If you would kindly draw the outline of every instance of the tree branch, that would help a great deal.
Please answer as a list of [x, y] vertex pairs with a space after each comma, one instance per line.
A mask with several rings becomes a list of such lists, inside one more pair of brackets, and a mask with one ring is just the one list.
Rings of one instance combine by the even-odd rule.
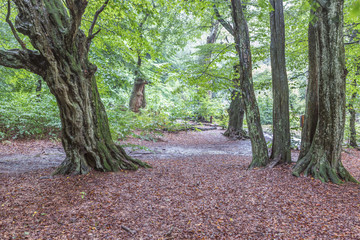
[[94, 16], [94, 18], [91, 24], [88, 34], [88, 39], [90, 39], [90, 40], [94, 38], [96, 34], [100, 32], [100, 30], [98, 31], [94, 34], [93, 33], [94, 28], [96, 24], [98, 18], [101, 13], [102, 12], [103, 12], [109, 1], [110, 0], [106, 0], [104, 4], [100, 7], [101, 8], [97, 10]]
[[219, 12], [218, 9], [214, 3], [213, 7], [215, 15], [216, 15], [217, 19], [226, 30], [233, 36], [234, 36], [234, 30], [232, 26], [227, 22], [225, 21]]
[[87, 48], [89, 51], [91, 43], [93, 38], [99, 33], [100, 33], [101, 29], [100, 29], [94, 33], [93, 32], [94, 29], [99, 16], [102, 13], [109, 2], [109, 0], [106, 0], [102, 6], [97, 10], [94, 16], [93, 20], [89, 29], [87, 40]]
[[360, 44], [360, 41], [356, 41], [352, 42], [344, 43], [344, 45], [349, 45], [356, 44]]
[[7, 5], [7, 12], [6, 21], [10, 27], [13, 34], [13, 35], [18, 42], [25, 51], [26, 48], [27, 50], [26, 45], [21, 39], [17, 33], [17, 32], [13, 24], [10, 19], [11, 11], [11, 2], [12, 1], [8, 0]]
[[212, 59], [206, 67], [204, 71], [202, 73], [198, 78], [198, 79], [202, 77], [204, 75], [205, 75], [206, 72], [209, 68], [212, 63], [218, 58], [220, 54], [224, 52], [224, 51], [230, 47], [235, 46], [232, 44], [230, 45], [229, 45], [223, 49], [216, 55], [214, 59]]
[[16, 69], [24, 69], [34, 73], [38, 75], [42, 76], [44, 71], [43, 70], [47, 68], [47, 63], [45, 59], [36, 51], [29, 50], [27, 49], [23, 50], [19, 49], [3, 50], [0, 49], [0, 65], [6, 67], [8, 67]]
[[88, 4], [88, 0], [66, 0], [66, 5], [69, 11], [71, 19], [70, 25], [70, 29], [68, 33], [69, 39], [71, 44], [72, 44], [74, 39], [78, 32], [79, 28], [81, 24], [82, 17]]

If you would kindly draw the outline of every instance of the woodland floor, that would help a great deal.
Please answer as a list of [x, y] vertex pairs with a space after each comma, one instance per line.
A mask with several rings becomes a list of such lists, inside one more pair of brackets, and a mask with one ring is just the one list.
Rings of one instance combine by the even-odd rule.
[[[323, 184], [318, 180], [302, 177], [297, 178], [291, 175], [291, 166], [276, 167], [272, 169], [247, 170], [251, 157], [251, 146], [249, 140], [233, 141], [224, 137], [221, 130], [199, 132], [182, 132], [175, 134], [165, 134], [158, 142], [149, 142], [131, 138], [126, 143], [144, 145], [153, 151], [127, 149], [131, 154], [151, 164], [153, 169], [141, 169], [135, 172], [102, 173], [94, 172], [84, 176], [62, 176], [48, 177], [65, 156], [59, 143], [48, 141], [6, 141], [0, 144], [0, 239], [360, 239], [360, 190], [358, 185], [350, 183], [341, 185]], [[360, 180], [360, 152], [355, 150], [347, 150], [343, 154], [343, 163], [356, 178]]]

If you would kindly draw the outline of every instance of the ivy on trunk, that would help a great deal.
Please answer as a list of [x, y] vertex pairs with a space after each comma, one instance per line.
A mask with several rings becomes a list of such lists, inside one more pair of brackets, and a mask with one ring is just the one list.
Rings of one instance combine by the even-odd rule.
[[[19, 41], [23, 49], [5, 50], [0, 50], [0, 65], [18, 69], [25, 69], [42, 77], [55, 97], [59, 108], [62, 127], [62, 142], [67, 157], [54, 174], [86, 174], [92, 169], [103, 171], [116, 171], [122, 169], [136, 170], [139, 166], [148, 167], [147, 164], [128, 156], [122, 148], [114, 144], [110, 133], [107, 116], [96, 85], [95, 74], [97, 67], [88, 61], [88, 54], [92, 40], [98, 32], [93, 33], [97, 18], [107, 5], [108, 0], [96, 13], [87, 36], [80, 28], [82, 17], [88, 4], [87, 0], [45, 0], [41, 1], [33, 0], [14, 0], [18, 12], [15, 27], [18, 32], [28, 36], [35, 51], [29, 50]], [[17, 33], [13, 31], [14, 36], [17, 37]]]

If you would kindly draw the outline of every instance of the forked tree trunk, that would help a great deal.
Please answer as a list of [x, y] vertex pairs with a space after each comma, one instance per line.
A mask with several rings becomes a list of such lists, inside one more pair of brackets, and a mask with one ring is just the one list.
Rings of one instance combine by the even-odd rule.
[[285, 58], [285, 28], [283, 10], [283, 0], [269, 0], [274, 10], [270, 12], [271, 42], [270, 52], [271, 56], [272, 82], [273, 102], [273, 133], [272, 150], [270, 158], [278, 163], [291, 163], [290, 138], [289, 104], [289, 92]]
[[260, 121], [260, 115], [253, 87], [252, 72], [252, 65], [249, 34], [247, 23], [242, 10], [241, 0], [231, 0], [232, 15], [234, 26], [234, 35], [240, 66], [240, 83], [242, 94], [242, 98], [244, 99], [246, 116], [252, 147], [252, 161], [249, 168], [261, 167], [266, 166], [269, 162], [267, 146]]
[[241, 92], [239, 84], [239, 79], [235, 79], [234, 82], [234, 88], [235, 88], [232, 92], [231, 97], [231, 101], [229, 109], [229, 119], [228, 128], [224, 134], [226, 136], [231, 138], [240, 139], [248, 138], [246, 132], [243, 128], [243, 123], [245, 112], [245, 107], [244, 102], [241, 96]]
[[[309, 175], [324, 182], [330, 181], [338, 184], [344, 181], [356, 181], [343, 166], [341, 160], [341, 155], [345, 121], [345, 84], [346, 80], [345, 55], [343, 40], [343, 0], [322, 1], [315, 13], [311, 12], [315, 22], [311, 27], [309, 31], [309, 41], [314, 40], [313, 49], [309, 48], [309, 55], [317, 54], [315, 56], [311, 56], [310, 59], [315, 59], [317, 71], [313, 75], [310, 68], [309, 88], [313, 85], [318, 86], [318, 89], [308, 89], [308, 91], [318, 91], [317, 101], [311, 102], [308, 98], [306, 113], [309, 114], [311, 108], [314, 109], [313, 103], [318, 106], [318, 115], [306, 115], [305, 122], [306, 128], [303, 129], [302, 139], [306, 141], [302, 146], [300, 157], [293, 169], [293, 174], [298, 176], [302, 173]], [[316, 122], [315, 128], [311, 124]]]
[[99, 95], [94, 75], [97, 68], [88, 61], [88, 53], [91, 41], [94, 36], [90, 30], [88, 38], [80, 28], [81, 19], [87, 5], [87, 1], [83, 0], [72, 1], [66, 0], [67, 10], [61, 0], [30, 1], [14, 0], [18, 10], [18, 15], [16, 21], [16, 30], [29, 37], [33, 46], [38, 51], [19, 50], [0, 51], [0, 64], [9, 67], [26, 69], [41, 76], [47, 84], [51, 92], [56, 98], [59, 109], [62, 126], [62, 142], [67, 157], [54, 174], [86, 174], [92, 169], [103, 171], [116, 171], [122, 169], [129, 169], [134, 170], [141, 166], [149, 166], [141, 161], [130, 158], [121, 147], [116, 145], [112, 140], [109, 128], [107, 116]]

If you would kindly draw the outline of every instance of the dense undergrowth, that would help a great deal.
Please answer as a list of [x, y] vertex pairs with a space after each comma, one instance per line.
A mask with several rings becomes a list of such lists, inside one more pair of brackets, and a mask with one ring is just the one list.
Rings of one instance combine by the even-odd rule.
[[[131, 136], [152, 140], [156, 138], [156, 134], [165, 131], [179, 131], [189, 128], [189, 120], [196, 120], [199, 115], [203, 116], [208, 120], [212, 115], [215, 122], [225, 127], [228, 120], [228, 116], [224, 106], [218, 107], [222, 104], [219, 99], [211, 99], [207, 98], [196, 100], [192, 100], [191, 96], [188, 100], [184, 99], [180, 101], [177, 96], [173, 96], [172, 99], [165, 99], [166, 95], [157, 93], [155, 88], [148, 98], [148, 106], [138, 114], [132, 112], [127, 108], [128, 94], [124, 93], [118, 93], [103, 97], [103, 101], [107, 111], [111, 132], [114, 139], [122, 139]], [[60, 139], [61, 123], [59, 116], [59, 111], [54, 97], [46, 91], [39, 94], [35, 93], [19, 92], [4, 94], [0, 99], [0, 140], [15, 139], [45, 139], [49, 138]]]

